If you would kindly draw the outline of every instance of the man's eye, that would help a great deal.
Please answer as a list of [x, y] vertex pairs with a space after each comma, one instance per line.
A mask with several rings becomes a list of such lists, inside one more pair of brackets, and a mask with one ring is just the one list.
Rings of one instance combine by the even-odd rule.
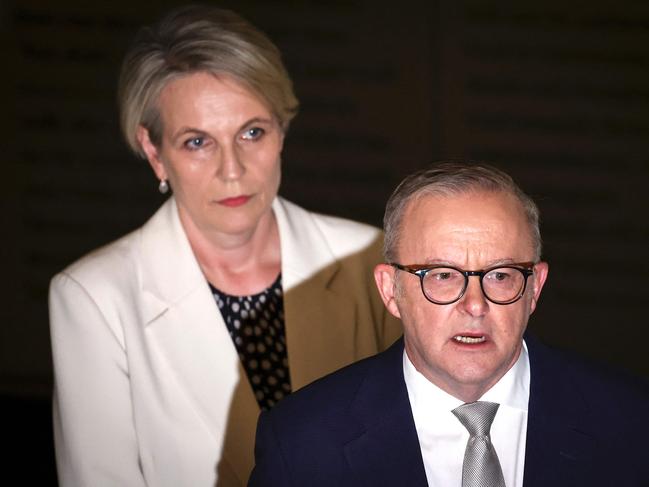
[[248, 129], [247, 129], [243, 132], [242, 137], [243, 139], [248, 140], [256, 140], [263, 136], [265, 132], [265, 130], [259, 127], [253, 127]]
[[498, 282], [502, 282], [507, 280], [511, 277], [509, 273], [505, 271], [493, 271], [486, 275], [490, 280]]
[[193, 150], [199, 149], [204, 146], [206, 140], [202, 137], [193, 137], [185, 142], [185, 144], [184, 144], [188, 149]]
[[440, 270], [438, 271], [432, 271], [429, 273], [430, 277], [429, 278], [439, 282], [442, 281], [447, 281], [452, 280], [457, 278], [458, 276], [457, 272], [446, 270]]

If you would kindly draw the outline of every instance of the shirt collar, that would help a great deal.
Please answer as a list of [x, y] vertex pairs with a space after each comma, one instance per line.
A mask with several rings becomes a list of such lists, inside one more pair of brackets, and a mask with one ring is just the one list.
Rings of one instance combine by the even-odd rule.
[[479, 399], [494, 402], [527, 412], [529, 399], [530, 369], [527, 347], [524, 341], [517, 361], [503, 377]]
[[[527, 347], [524, 341], [517, 361], [497, 383], [482, 396], [479, 400], [489, 401], [527, 412], [529, 397], [530, 371], [529, 359]], [[410, 401], [413, 407], [423, 406], [430, 411], [449, 411], [461, 405], [463, 401], [454, 397], [426, 379], [413, 365], [404, 348], [403, 359], [403, 371]]]

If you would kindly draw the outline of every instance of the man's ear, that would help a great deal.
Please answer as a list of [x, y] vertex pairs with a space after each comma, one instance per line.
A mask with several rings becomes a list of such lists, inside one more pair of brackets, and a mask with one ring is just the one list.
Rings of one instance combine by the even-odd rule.
[[388, 311], [397, 318], [401, 318], [395, 299], [396, 285], [396, 281], [395, 268], [387, 264], [378, 264], [374, 270], [374, 277], [380, 295]]
[[168, 178], [165, 167], [159, 155], [157, 147], [153, 143], [150, 138], [148, 129], [140, 125], [137, 129], [136, 136], [139, 143], [146, 157], [156, 176], [160, 181], [169, 179]]
[[540, 262], [535, 265], [534, 271], [534, 275], [532, 277], [533, 290], [533, 294], [532, 299], [530, 305], [530, 313], [533, 313], [536, 308], [543, 287], [546, 281], [549, 271], [549, 266], [547, 262]]

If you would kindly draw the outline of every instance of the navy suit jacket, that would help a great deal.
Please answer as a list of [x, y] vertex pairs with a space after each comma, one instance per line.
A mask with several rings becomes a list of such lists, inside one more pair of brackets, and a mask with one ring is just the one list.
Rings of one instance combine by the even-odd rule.
[[[427, 481], [403, 375], [403, 338], [385, 352], [347, 367], [317, 381], [288, 397], [272, 410], [261, 415], [258, 425], [255, 451], [256, 463], [248, 486], [427, 486]], [[649, 387], [646, 381], [603, 369], [546, 347], [531, 337], [526, 336], [531, 368], [530, 395], [524, 477], [524, 487], [588, 486], [625, 487], [649, 486]]]

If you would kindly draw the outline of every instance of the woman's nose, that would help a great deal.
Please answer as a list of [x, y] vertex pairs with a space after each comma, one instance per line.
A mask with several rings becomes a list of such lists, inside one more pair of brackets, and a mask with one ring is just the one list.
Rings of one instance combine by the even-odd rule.
[[232, 147], [222, 147], [221, 155], [217, 172], [218, 177], [225, 181], [233, 181], [239, 179], [245, 172], [245, 167], [241, 160], [240, 154], [238, 154], [236, 148]]

